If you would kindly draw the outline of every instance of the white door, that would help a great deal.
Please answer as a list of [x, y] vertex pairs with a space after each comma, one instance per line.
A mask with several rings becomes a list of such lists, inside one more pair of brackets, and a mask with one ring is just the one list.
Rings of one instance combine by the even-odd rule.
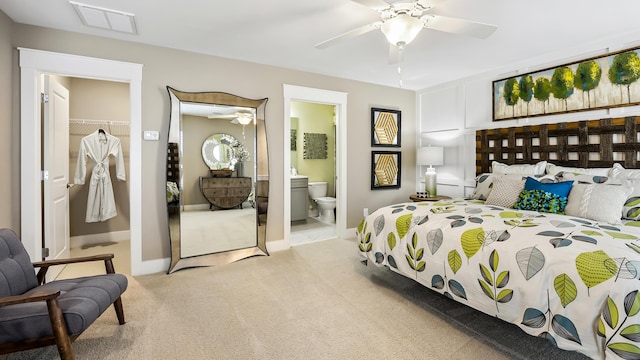
[[[44, 210], [43, 239], [44, 247], [49, 249], [49, 256], [47, 260], [69, 257], [69, 239], [70, 235], [69, 224], [69, 198], [68, 194], [69, 162], [69, 91], [48, 75], [44, 76], [44, 97], [43, 108], [44, 112], [43, 123], [43, 159], [44, 181], [44, 201], [43, 206]], [[47, 280], [54, 279], [63, 268], [58, 266], [49, 270]]]

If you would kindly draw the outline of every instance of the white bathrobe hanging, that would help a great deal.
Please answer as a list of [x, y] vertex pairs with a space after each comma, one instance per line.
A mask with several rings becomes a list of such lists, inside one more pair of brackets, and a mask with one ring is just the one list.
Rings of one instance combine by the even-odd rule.
[[74, 183], [82, 186], [85, 182], [87, 157], [94, 163], [92, 172], [90, 176], [90, 182], [87, 205], [86, 222], [92, 222], [105, 221], [116, 216], [117, 214], [114, 196], [109, 169], [109, 156], [113, 155], [115, 159], [116, 171], [117, 179], [124, 181], [126, 180], [124, 163], [120, 139], [103, 131], [98, 130], [93, 133], [81, 139], [76, 170], [75, 173]]

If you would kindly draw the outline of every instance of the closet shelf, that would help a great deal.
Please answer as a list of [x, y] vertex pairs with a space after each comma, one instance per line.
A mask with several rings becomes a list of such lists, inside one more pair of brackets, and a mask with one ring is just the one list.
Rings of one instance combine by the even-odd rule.
[[105, 130], [112, 135], [122, 138], [123, 137], [129, 137], [130, 129], [130, 123], [126, 121], [100, 120], [89, 119], [69, 119], [69, 131], [70, 135], [82, 135], [82, 136], [90, 134], [101, 128]]

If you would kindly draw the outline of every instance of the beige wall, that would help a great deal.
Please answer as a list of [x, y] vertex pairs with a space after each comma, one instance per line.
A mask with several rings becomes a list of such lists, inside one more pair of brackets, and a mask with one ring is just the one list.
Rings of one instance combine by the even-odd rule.
[[3, 199], [3, 206], [0, 206], [0, 228], [12, 228], [19, 232], [20, 220], [19, 194], [20, 190], [19, 179], [19, 158], [15, 155], [19, 153], [19, 122], [13, 121], [18, 112], [17, 99], [14, 95], [18, 82], [13, 61], [15, 56], [12, 46], [11, 36], [12, 32], [12, 21], [0, 10], [0, 142], [0, 199]]
[[[169, 99], [166, 89], [167, 84], [182, 91], [222, 91], [250, 98], [269, 98], [266, 113], [270, 169], [270, 212], [267, 241], [281, 240], [284, 234], [283, 211], [283, 180], [285, 168], [289, 169], [289, 164], [283, 164], [284, 150], [283, 142], [285, 113], [284, 115], [283, 84], [289, 84], [344, 92], [348, 93], [347, 126], [347, 228], [356, 227], [362, 217], [362, 208], [374, 209], [388, 204], [407, 200], [409, 195], [414, 192], [415, 166], [415, 92], [407, 90], [380, 86], [297, 71], [163, 48], [60, 31], [14, 23], [12, 46], [39, 49], [143, 64], [142, 95], [142, 130], [159, 130], [160, 141], [143, 141], [142, 146], [142, 240], [143, 261], [169, 257], [170, 253], [165, 201], [165, 158], [169, 116]], [[402, 139], [402, 186], [401, 190], [370, 191], [370, 107], [399, 109], [403, 110]], [[8, 140], [12, 150], [1, 163], [18, 163], [20, 155], [16, 143], [19, 137], [17, 132]], [[19, 223], [14, 217], [19, 213], [19, 199], [14, 194], [10, 205], [13, 216], [6, 216], [16, 229]], [[19, 125], [19, 114], [17, 110], [12, 113], [10, 123], [3, 123], [0, 134]], [[11, 194], [19, 193], [18, 181], [9, 184]], [[11, 88], [14, 97], [19, 98], [19, 87], [14, 83]], [[18, 63], [13, 63], [12, 74], [15, 78], [19, 72]], [[17, 101], [14, 101], [14, 109], [18, 109]], [[17, 49], [12, 52], [17, 60]]]

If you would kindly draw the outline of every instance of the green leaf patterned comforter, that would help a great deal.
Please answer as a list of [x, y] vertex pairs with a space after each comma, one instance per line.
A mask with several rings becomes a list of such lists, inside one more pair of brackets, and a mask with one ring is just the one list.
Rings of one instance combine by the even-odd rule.
[[487, 205], [479, 201], [452, 200], [437, 202], [405, 203], [382, 208], [366, 217], [357, 228], [359, 251], [363, 257], [380, 266], [385, 266], [453, 299], [488, 314], [517, 325], [529, 334], [546, 338], [560, 348], [580, 352], [595, 359], [610, 358], [636, 359], [640, 357], [640, 280], [640, 223], [632, 222], [615, 226], [569, 216], [516, 210]]

